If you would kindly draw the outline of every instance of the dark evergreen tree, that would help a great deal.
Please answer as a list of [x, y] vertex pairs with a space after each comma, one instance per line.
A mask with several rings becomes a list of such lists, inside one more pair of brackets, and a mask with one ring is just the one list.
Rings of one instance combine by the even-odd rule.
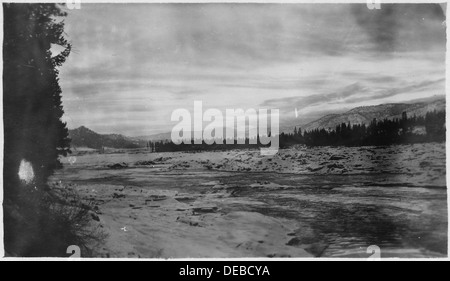
[[[59, 165], [58, 156], [68, 154], [70, 141], [66, 124], [61, 121], [63, 110], [61, 98], [61, 90], [58, 79], [58, 69], [69, 55], [71, 47], [63, 35], [64, 22], [57, 22], [56, 17], [62, 17], [66, 14], [60, 10], [56, 4], [27, 4], [12, 3], [3, 5], [4, 13], [4, 34], [3, 57], [4, 66], [3, 83], [4, 139], [4, 180], [5, 198], [16, 195], [20, 182], [17, 174], [21, 161], [25, 160], [31, 163], [35, 174], [34, 185], [39, 188], [44, 187], [48, 178]], [[65, 47], [64, 51], [56, 56], [52, 56], [50, 49], [53, 44]]]

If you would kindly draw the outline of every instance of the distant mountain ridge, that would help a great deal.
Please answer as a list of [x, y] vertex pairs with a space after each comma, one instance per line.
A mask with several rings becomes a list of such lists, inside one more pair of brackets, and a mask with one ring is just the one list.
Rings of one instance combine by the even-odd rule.
[[161, 133], [149, 135], [133, 137], [131, 137], [131, 139], [136, 140], [142, 140], [155, 142], [160, 141], [167, 140], [171, 139], [171, 132], [166, 132], [168, 133]]
[[[135, 137], [131, 137], [131, 139], [138, 140], [142, 140], [154, 142], [169, 140], [171, 140], [171, 132], [165, 132], [167, 133], [163, 133], [148, 135]], [[204, 134], [203, 133], [203, 131], [191, 131], [191, 137], [194, 138], [196, 133]], [[226, 132], [227, 128], [222, 126], [223, 130], [223, 136], [226, 137]], [[238, 130], [234, 128], [234, 134], [236, 135], [238, 134]], [[245, 127], [245, 133], [248, 134], [249, 129]], [[244, 131], [240, 131], [241, 134]]]
[[297, 128], [301, 128], [304, 131], [308, 131], [316, 129], [334, 129], [337, 125], [342, 123], [359, 124], [369, 124], [374, 118], [378, 120], [401, 118], [403, 111], [409, 116], [417, 115], [417, 117], [421, 116], [425, 116], [426, 113], [433, 110], [440, 111], [444, 111], [446, 102], [444, 97], [441, 99], [434, 100], [427, 102], [421, 102], [409, 104], [405, 103], [395, 103], [383, 104], [372, 106], [363, 106], [354, 108], [342, 114], [330, 114], [304, 125], [298, 125]]
[[86, 147], [96, 149], [101, 149], [102, 147], [117, 148], [134, 148], [145, 147], [146, 143], [145, 141], [137, 140], [124, 136], [120, 134], [99, 134], [83, 126], [75, 129], [69, 130], [69, 137], [72, 139], [71, 144], [74, 147]]
[[[337, 125], [342, 123], [359, 124], [363, 123], [368, 124], [375, 118], [378, 120], [387, 119], [401, 118], [403, 112], [406, 112], [408, 116], [425, 116], [426, 113], [434, 110], [439, 111], [445, 110], [446, 98], [442, 98], [408, 104], [409, 103], [395, 103], [383, 104], [372, 106], [363, 106], [354, 108], [342, 114], [330, 114], [316, 120], [305, 125], [298, 125], [297, 128], [301, 128], [303, 132], [319, 128], [334, 129]], [[135, 148], [146, 147], [148, 141], [156, 142], [161, 141], [170, 140], [172, 136], [170, 132], [138, 137], [129, 137], [119, 134], [99, 134], [83, 126], [75, 129], [69, 130], [69, 136], [72, 140], [71, 145], [75, 147], [86, 147], [96, 149], [101, 149], [102, 147], [119, 148]], [[284, 132], [293, 131], [293, 127]]]

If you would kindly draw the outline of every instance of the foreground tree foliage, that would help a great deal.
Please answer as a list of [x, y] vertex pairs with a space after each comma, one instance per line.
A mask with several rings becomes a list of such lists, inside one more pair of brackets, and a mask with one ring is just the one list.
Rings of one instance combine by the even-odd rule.
[[[17, 195], [18, 189], [18, 182], [17, 171], [22, 160], [26, 160], [32, 164], [35, 176], [35, 184], [43, 187], [51, 173], [59, 166], [58, 155], [66, 155], [69, 151], [70, 142], [66, 125], [60, 120], [64, 112], [62, 107], [61, 96], [61, 89], [58, 82], [58, 72], [57, 67], [61, 65], [69, 54], [71, 47], [63, 36], [63, 22], [56, 22], [55, 17], [61, 17], [66, 15], [54, 4], [4, 4], [4, 34], [3, 57], [4, 67], [3, 86], [4, 120], [4, 149], [5, 165], [4, 176], [6, 197]], [[57, 56], [53, 57], [50, 49], [53, 44], [62, 46], [66, 49]]]
[[[4, 169], [3, 173], [4, 191], [4, 215], [5, 249], [8, 254], [18, 256], [65, 256], [67, 245], [84, 242], [80, 237], [81, 229], [74, 229], [75, 225], [81, 226], [87, 223], [87, 207], [79, 203], [70, 205], [60, 199], [56, 200], [55, 194], [51, 192], [47, 185], [48, 177], [61, 165], [57, 158], [62, 155], [66, 156], [70, 151], [70, 142], [66, 125], [61, 119], [64, 113], [61, 98], [61, 90], [58, 79], [58, 67], [63, 64], [70, 52], [71, 46], [63, 36], [64, 23], [57, 20], [67, 15], [55, 4], [19, 4], [4, 4], [3, 87], [4, 135]], [[28, 177], [25, 181], [18, 176], [21, 163], [28, 163], [29, 170], [24, 171]], [[60, 45], [65, 49], [58, 55], [52, 56], [51, 45]]]

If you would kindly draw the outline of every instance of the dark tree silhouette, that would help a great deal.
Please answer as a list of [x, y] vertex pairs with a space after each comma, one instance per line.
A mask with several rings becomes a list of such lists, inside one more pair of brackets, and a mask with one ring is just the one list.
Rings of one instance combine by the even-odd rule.
[[[43, 188], [48, 178], [59, 165], [58, 155], [66, 155], [69, 151], [70, 141], [66, 124], [61, 121], [63, 113], [57, 67], [62, 65], [70, 52], [71, 46], [63, 36], [64, 22], [58, 22], [56, 18], [66, 16], [56, 4], [11, 4], [3, 4], [4, 14], [4, 34], [3, 57], [4, 66], [3, 83], [4, 139], [4, 184], [5, 198], [11, 198], [17, 195], [21, 184], [17, 174], [21, 161], [25, 160], [31, 163], [35, 174], [34, 185], [39, 188]], [[53, 44], [63, 46], [65, 50], [53, 58], [50, 50]]]
[[[3, 205], [4, 215], [4, 239], [5, 251], [8, 256], [65, 256], [68, 245], [79, 245], [85, 248], [86, 241], [95, 236], [84, 229], [90, 219], [89, 211], [79, 203], [71, 203], [62, 197], [57, 197], [47, 185], [48, 177], [61, 165], [57, 158], [70, 152], [70, 141], [66, 124], [62, 122], [63, 110], [61, 98], [61, 90], [58, 79], [58, 67], [62, 65], [70, 52], [71, 47], [63, 35], [64, 23], [57, 20], [66, 15], [56, 4], [11, 4], [3, 4], [4, 17], [3, 72], [4, 152], [4, 169], [3, 173], [4, 199]], [[34, 176], [31, 181], [21, 181], [18, 174], [21, 161], [27, 161], [32, 167]], [[51, 45], [61, 45], [65, 49], [58, 55], [52, 56]]]
[[[402, 112], [402, 118], [389, 119], [379, 120], [373, 119], [371, 123], [366, 126], [366, 124], [357, 124], [343, 123], [336, 126], [334, 130], [316, 129], [306, 132], [302, 135], [301, 130], [294, 129], [294, 134], [281, 133], [280, 138], [280, 147], [286, 147], [296, 144], [305, 144], [309, 146], [341, 146], [386, 145], [408, 143], [441, 142], [445, 142], [445, 111], [430, 111], [424, 116], [408, 118], [406, 112]], [[413, 132], [415, 127], [425, 127], [426, 133], [418, 134]]]

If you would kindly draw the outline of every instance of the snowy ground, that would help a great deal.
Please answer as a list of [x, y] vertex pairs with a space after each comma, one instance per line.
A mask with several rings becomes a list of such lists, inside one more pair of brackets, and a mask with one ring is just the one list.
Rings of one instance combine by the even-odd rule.
[[149, 153], [145, 151], [120, 151], [116, 153], [100, 154], [90, 152], [63, 159], [65, 167], [52, 178], [55, 188], [72, 188], [77, 190], [83, 198], [94, 202], [100, 224], [109, 236], [104, 246], [96, 251], [100, 257], [159, 257], [163, 258], [204, 257], [368, 257], [367, 246], [374, 245], [381, 247], [381, 257], [434, 257], [447, 256], [447, 203], [444, 144], [416, 144], [384, 147], [329, 147], [313, 148], [299, 147], [282, 150], [275, 156], [261, 156], [258, 150], [242, 150], [218, 152], [184, 153]]

